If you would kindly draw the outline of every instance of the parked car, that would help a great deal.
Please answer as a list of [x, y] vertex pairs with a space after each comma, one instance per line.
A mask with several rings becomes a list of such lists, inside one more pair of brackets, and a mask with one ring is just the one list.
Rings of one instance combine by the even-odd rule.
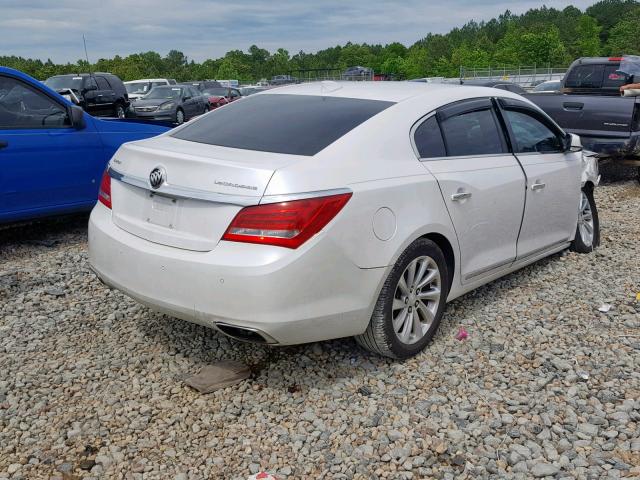
[[99, 184], [108, 161], [119, 146], [125, 142], [146, 138], [167, 131], [166, 127], [138, 123], [122, 120], [101, 120], [93, 117], [43, 84], [21, 72], [0, 66], [0, 224], [4, 224], [46, 216], [90, 210], [96, 202]]
[[578, 59], [572, 63], [561, 84], [561, 91], [555, 94], [529, 94], [527, 98], [535, 103], [554, 119], [559, 125], [568, 131], [579, 135], [584, 146], [588, 149], [617, 162], [640, 166], [640, 97], [624, 97], [620, 95], [620, 87], [627, 83], [632, 83], [632, 79], [619, 71], [622, 57], [591, 57]]
[[70, 100], [79, 105], [91, 115], [124, 118], [130, 103], [127, 91], [122, 81], [116, 76], [109, 73], [98, 72], [51, 76], [43, 82], [50, 88], [64, 95]]
[[182, 85], [188, 85], [194, 87], [201, 92], [207, 89], [223, 86], [219, 82], [210, 80], [203, 80], [201, 81], [189, 81], [179, 83]]
[[533, 92], [538, 93], [542, 92], [543, 93], [559, 92], [561, 87], [561, 80], [551, 80], [549, 81], [542, 82], [538, 84], [533, 88]]
[[349, 82], [327, 92], [315, 83], [274, 89], [221, 108], [157, 138], [127, 144], [119, 150], [102, 183], [106, 198], [92, 212], [89, 229], [89, 262], [103, 281], [161, 312], [215, 328], [232, 337], [270, 344], [294, 344], [354, 335], [363, 347], [383, 355], [404, 358], [419, 353], [433, 336], [442, 317], [446, 301], [565, 248], [587, 253], [599, 244], [598, 219], [593, 193], [598, 167], [581, 152], [578, 137], [566, 134], [540, 109], [518, 95], [497, 89], [395, 83]]
[[250, 85], [246, 86], [243, 86], [238, 89], [242, 97], [243, 96], [248, 96], [265, 90], [266, 88], [262, 86], [255, 85]]
[[124, 82], [125, 87], [127, 91], [130, 100], [134, 101], [148, 93], [153, 88], [157, 86], [170, 85], [175, 85], [176, 81], [173, 79], [163, 79], [157, 78], [155, 79], [143, 79]]
[[210, 109], [214, 109], [232, 102], [242, 97], [242, 96], [239, 90], [235, 88], [220, 86], [222, 87], [215, 87], [207, 89], [201, 92], [202, 94], [208, 102]]
[[270, 85], [276, 85], [280, 86], [281, 85], [294, 84], [299, 82], [297, 78], [289, 75], [276, 75], [271, 78]]
[[211, 109], [204, 96], [196, 88], [186, 85], [171, 85], [169, 86], [159, 86], [154, 88], [147, 94], [136, 101], [133, 106], [136, 117], [140, 118], [173, 122], [179, 125], [192, 118], [205, 113]]
[[525, 89], [518, 85], [511, 82], [506, 81], [494, 80], [461, 80], [460, 83], [461, 84], [469, 86], [478, 86], [494, 88], [500, 89], [508, 91], [522, 95], [527, 93]]
[[342, 77], [346, 80], [361, 79], [371, 79], [373, 74], [373, 70], [367, 67], [357, 66], [353, 66], [348, 68], [342, 73]]

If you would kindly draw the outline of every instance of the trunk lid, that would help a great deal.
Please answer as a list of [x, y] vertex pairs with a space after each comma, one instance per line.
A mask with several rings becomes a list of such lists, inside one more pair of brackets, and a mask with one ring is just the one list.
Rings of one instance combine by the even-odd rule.
[[[127, 144], [120, 148], [110, 163], [112, 186], [113, 221], [119, 227], [135, 235], [156, 243], [189, 250], [209, 251], [215, 248], [231, 221], [243, 206], [258, 204], [275, 170], [300, 159], [300, 157], [227, 148], [176, 139], [170, 136], [162, 136], [148, 140]], [[150, 174], [158, 168], [165, 181], [156, 189], [151, 187]]]

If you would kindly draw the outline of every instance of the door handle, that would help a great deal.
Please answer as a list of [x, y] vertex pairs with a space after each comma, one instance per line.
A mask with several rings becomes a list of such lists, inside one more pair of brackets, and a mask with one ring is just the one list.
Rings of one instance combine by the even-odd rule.
[[8, 142], [6, 141], [0, 140], [0, 149], [2, 149], [8, 147]]
[[546, 187], [546, 183], [540, 182], [538, 182], [531, 185], [531, 190], [535, 191], [538, 190], [544, 189]]
[[565, 102], [564, 101], [563, 106], [565, 110], [582, 110], [584, 106], [584, 104], [579, 102]]
[[469, 192], [459, 192], [450, 196], [453, 201], [459, 201], [470, 198], [473, 195]]

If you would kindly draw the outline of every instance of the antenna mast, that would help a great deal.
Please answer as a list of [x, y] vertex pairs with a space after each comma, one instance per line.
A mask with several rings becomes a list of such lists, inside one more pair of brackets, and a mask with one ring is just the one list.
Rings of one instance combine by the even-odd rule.
[[90, 64], [88, 55], [87, 50], [85, 35], [83, 33], [82, 38], [83, 36], [83, 42], [84, 46], [85, 56], [88, 66], [90, 75], [92, 76], [93, 75], [91, 71], [91, 64]]

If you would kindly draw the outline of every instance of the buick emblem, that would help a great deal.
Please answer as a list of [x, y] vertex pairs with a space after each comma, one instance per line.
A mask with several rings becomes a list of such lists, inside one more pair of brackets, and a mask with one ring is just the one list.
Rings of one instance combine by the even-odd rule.
[[161, 167], [155, 167], [151, 172], [149, 176], [149, 180], [150, 184], [153, 189], [157, 189], [165, 183], [166, 179], [166, 171]]

